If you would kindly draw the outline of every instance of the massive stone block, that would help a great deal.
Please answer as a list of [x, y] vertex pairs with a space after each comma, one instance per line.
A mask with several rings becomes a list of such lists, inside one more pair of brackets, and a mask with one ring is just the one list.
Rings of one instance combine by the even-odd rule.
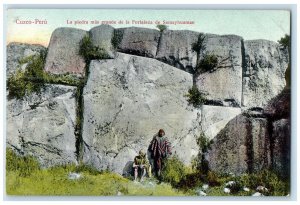
[[45, 53], [46, 49], [44, 46], [40, 45], [21, 43], [16, 43], [14, 42], [7, 45], [7, 50], [6, 55], [7, 53], [6, 64], [7, 62], [6, 67], [7, 75], [12, 74], [14, 74], [17, 69], [25, 70], [27, 63], [22, 63], [22, 59], [23, 60], [31, 56], [37, 55], [41, 53], [40, 52], [44, 51]]
[[283, 119], [273, 122], [272, 126], [273, 126], [272, 138], [273, 142], [273, 156], [272, 161], [273, 169], [275, 170], [283, 176], [288, 177], [289, 177], [290, 173], [291, 153], [291, 137], [290, 120], [286, 119]]
[[126, 28], [116, 29], [115, 40], [120, 40], [119, 44], [117, 46], [117, 50], [121, 52], [135, 55], [149, 57], [153, 59], [156, 55], [160, 33], [158, 30], [135, 27], [128, 27], [130, 28]]
[[199, 62], [203, 59], [205, 55], [212, 54], [218, 57], [218, 66], [214, 69], [210, 71], [204, 72], [199, 70], [200, 74], [196, 76], [195, 80], [197, 86], [199, 90], [208, 94], [207, 99], [214, 101], [218, 101], [219, 104], [225, 104], [231, 102], [233, 106], [241, 106], [242, 88], [242, 38], [238, 36], [232, 35], [225, 35], [223, 36], [207, 34], [204, 41], [205, 49], [199, 53], [198, 60]]
[[186, 30], [165, 30], [162, 34], [160, 39], [157, 53], [156, 58], [157, 59], [164, 62], [191, 73], [194, 73], [195, 71], [197, 60], [197, 52], [193, 49], [193, 45], [197, 43], [198, 37], [200, 33], [192, 31]]
[[122, 174], [127, 163], [131, 161], [141, 148], [146, 151], [153, 136], [157, 133], [160, 128], [164, 129], [173, 147], [173, 153], [175, 153], [187, 164], [197, 155], [199, 148], [196, 143], [196, 139], [200, 132], [200, 110], [193, 109], [187, 102], [184, 96], [192, 85], [192, 76], [188, 73], [182, 71], [153, 59], [118, 53], [115, 59], [109, 60], [92, 61], [90, 65], [90, 75], [83, 94], [84, 98], [84, 118], [83, 129], [84, 151], [83, 159], [85, 163], [93, 165], [99, 169], [108, 169]]
[[222, 173], [228, 173], [241, 174], [247, 172], [252, 172], [261, 170], [265, 168], [269, 168], [271, 164], [271, 152], [267, 120], [263, 118], [253, 118], [244, 116], [241, 114], [230, 121], [225, 127], [214, 139], [210, 149], [206, 155], [206, 157], [209, 162], [209, 166], [211, 170]]
[[102, 25], [92, 28], [89, 32], [89, 33], [93, 46], [97, 47], [104, 50], [108, 55], [109, 56], [112, 58], [114, 57], [114, 49], [112, 44], [111, 41], [113, 37], [114, 33], [114, 29], [112, 26], [108, 25]]
[[76, 163], [76, 154], [74, 129], [76, 116], [76, 104], [75, 99], [76, 87], [56, 85], [47, 85], [41, 92], [40, 94], [32, 94], [21, 100], [12, 99], [7, 101], [7, 114], [6, 118], [7, 122], [6, 145], [11, 148], [19, 154], [35, 156], [43, 167], [47, 167], [60, 164]]
[[228, 107], [216, 106], [212, 106], [204, 105], [202, 106], [201, 115], [201, 124], [202, 130], [207, 138], [212, 139], [224, 128], [229, 121], [241, 113], [241, 109], [239, 108]]
[[245, 52], [245, 68], [243, 76], [243, 106], [250, 107], [264, 107], [271, 99], [277, 95], [282, 91], [286, 84], [285, 79], [285, 72], [288, 66], [289, 59], [287, 49], [282, 48], [279, 44], [271, 41], [263, 40], [253, 40], [244, 42]]
[[48, 51], [45, 65], [44, 70], [50, 73], [57, 74], [67, 74], [65, 73], [76, 74], [82, 77], [85, 73], [85, 61], [83, 57], [79, 55], [80, 42], [85, 35], [88, 35], [88, 32], [84, 30], [72, 28], [57, 28], [52, 34], [48, 48]]

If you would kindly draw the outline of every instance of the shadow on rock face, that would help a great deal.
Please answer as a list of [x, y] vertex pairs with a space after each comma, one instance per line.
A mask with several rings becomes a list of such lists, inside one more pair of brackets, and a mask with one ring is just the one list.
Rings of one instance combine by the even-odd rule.
[[125, 177], [129, 177], [133, 176], [133, 163], [135, 162], [131, 161], [128, 161], [123, 169], [123, 171], [122, 175]]

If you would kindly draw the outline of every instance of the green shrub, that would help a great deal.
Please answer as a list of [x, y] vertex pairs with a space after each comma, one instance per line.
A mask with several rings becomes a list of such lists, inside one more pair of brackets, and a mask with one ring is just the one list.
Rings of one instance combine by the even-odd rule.
[[218, 64], [218, 59], [216, 55], [212, 54], [206, 54], [200, 61], [198, 64], [196, 69], [198, 73], [207, 72], [213, 71], [217, 66]]
[[268, 170], [264, 170], [257, 173], [249, 174], [248, 178], [250, 178], [248, 180], [244, 179], [247, 177], [243, 176], [242, 181], [249, 183], [247, 184], [246, 185], [253, 189], [256, 189], [259, 185], [262, 186], [266, 187], [269, 191], [263, 194], [266, 195], [279, 196], [283, 196], [287, 195], [290, 191], [289, 189], [290, 185], [289, 180], [280, 178], [277, 174], [272, 171]]
[[199, 34], [198, 39], [196, 43], [192, 44], [192, 49], [198, 53], [198, 54], [203, 50], [206, 48], [205, 39], [205, 38], [204, 34], [200, 33], [202, 34]]
[[105, 59], [110, 58], [105, 49], [100, 47], [96, 46], [93, 45], [90, 37], [88, 36], [90, 35], [85, 35], [87, 36], [84, 36], [80, 43], [79, 55], [80, 55], [85, 58], [86, 63], [89, 63], [91, 60], [96, 59]]
[[286, 35], [279, 40], [278, 39], [278, 43], [285, 47], [290, 49], [291, 42], [290, 39], [290, 35], [286, 34], [284, 34]]
[[207, 138], [203, 132], [202, 132], [197, 139], [197, 145], [200, 147], [201, 151], [200, 153], [199, 151], [198, 160], [201, 162], [198, 164], [198, 168], [202, 173], [206, 174], [209, 170], [209, 167], [208, 162], [205, 158], [205, 154], [208, 150], [209, 149], [212, 142], [213, 141], [208, 139], [210, 138]]
[[34, 92], [39, 92], [40, 90], [44, 85], [45, 84], [43, 67], [44, 67], [46, 55], [46, 52], [41, 52], [40, 54], [28, 57], [25, 58], [20, 60], [21, 63], [27, 63], [26, 70], [22, 71], [19, 69], [13, 74], [10, 75], [7, 80], [7, 88], [9, 92], [9, 97], [14, 98], [14, 97], [18, 99], [22, 98], [26, 95], [28, 95]]
[[184, 191], [188, 191], [195, 188], [200, 187], [203, 183], [203, 175], [198, 171], [194, 171], [194, 172], [186, 174], [184, 177], [183, 176], [177, 185], [176, 184], [176, 188], [177, 188]]
[[211, 186], [220, 186], [221, 184], [220, 178], [215, 172], [209, 171], [208, 171], [205, 177], [206, 183], [207, 183]]
[[174, 157], [165, 160], [161, 175], [162, 175], [162, 181], [170, 183], [171, 185], [176, 187], [179, 182], [184, 178], [186, 174], [185, 169], [185, 165], [179, 160], [177, 156], [172, 156]]
[[61, 84], [66, 85], [77, 86], [82, 83], [82, 80], [77, 77], [73, 75], [67, 74], [62, 74], [56, 75], [58, 74], [52, 74], [44, 72], [44, 74], [43, 79], [45, 83], [54, 84]]
[[168, 28], [166, 25], [159, 25], [155, 26], [161, 31], [159, 32], [162, 32]]
[[82, 83], [82, 80], [77, 77], [73, 75], [68, 74], [64, 74], [56, 75], [45, 72], [44, 68], [46, 56], [46, 52], [41, 52], [40, 54], [27, 57], [19, 60], [19, 64], [23, 64], [27, 63], [26, 69], [24, 71], [17, 69], [15, 73], [8, 76], [7, 83], [7, 89], [9, 92], [9, 97], [14, 98], [21, 99], [26, 95], [30, 95], [31, 93], [38, 92], [47, 84], [59, 84], [77, 86]]
[[14, 172], [18, 173], [19, 176], [26, 177], [30, 176], [35, 171], [39, 170], [40, 168], [38, 161], [33, 157], [31, 156], [20, 156], [16, 154], [13, 150], [9, 149], [7, 149], [6, 152], [6, 170], [9, 171], [14, 171]]
[[291, 63], [290, 65], [291, 57], [291, 42], [290, 35], [284, 34], [286, 35], [279, 40], [278, 39], [278, 43], [288, 49], [289, 55], [289, 61], [288, 66], [285, 73], [285, 78], [287, 86], [290, 87], [291, 85]]
[[198, 108], [208, 100], [206, 99], [207, 93], [199, 91], [199, 90], [195, 85], [190, 89], [188, 90], [188, 94], [184, 95], [188, 98], [187, 100], [189, 104], [194, 106], [194, 107]]
[[117, 49], [122, 40], [123, 36], [123, 31], [121, 30], [116, 29], [115, 31], [114, 29], [114, 34], [111, 40], [111, 42], [114, 48]]

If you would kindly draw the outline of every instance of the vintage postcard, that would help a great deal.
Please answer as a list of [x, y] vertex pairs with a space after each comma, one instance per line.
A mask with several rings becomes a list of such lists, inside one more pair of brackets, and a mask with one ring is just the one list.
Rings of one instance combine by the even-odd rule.
[[287, 10], [262, 10], [144, 9], [19, 9], [7, 8], [6, 13], [6, 134], [6, 195], [11, 196], [192, 196], [200, 200], [207, 196], [281, 196], [288, 200], [291, 193], [290, 177], [291, 133], [291, 48], [291, 13]]

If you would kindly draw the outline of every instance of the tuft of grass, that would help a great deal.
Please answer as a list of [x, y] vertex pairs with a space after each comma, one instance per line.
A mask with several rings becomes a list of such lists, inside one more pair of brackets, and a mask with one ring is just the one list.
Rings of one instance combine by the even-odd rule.
[[198, 55], [201, 51], [205, 50], [206, 46], [205, 41], [205, 35], [202, 33], [199, 34], [199, 35], [196, 43], [192, 44], [192, 49], [197, 52]]
[[160, 24], [155, 27], [158, 28], [160, 32], [164, 32], [163, 31], [168, 29], [169, 28], [165, 25]]
[[30, 156], [21, 156], [16, 154], [13, 150], [9, 149], [7, 149], [6, 152], [6, 170], [9, 172], [14, 172], [18, 174], [19, 176], [23, 177], [27, 177], [31, 175], [33, 173], [38, 170], [40, 170], [40, 167], [38, 162], [34, 157]]
[[198, 108], [206, 102], [207, 100], [206, 96], [209, 95], [206, 93], [198, 90], [197, 86], [193, 85], [191, 89], [188, 90], [188, 94], [185, 95], [186, 98], [187, 96], [187, 100], [189, 104], [195, 106], [193, 107]]
[[178, 183], [185, 177], [186, 173], [185, 165], [180, 161], [176, 155], [168, 159], [165, 159], [164, 165], [162, 171], [162, 181], [170, 183], [173, 186], [177, 186]]
[[43, 76], [44, 78], [44, 73], [43, 69], [45, 61], [46, 53], [42, 52], [38, 55], [31, 56], [20, 60], [21, 64], [27, 63], [26, 70], [22, 72], [19, 68], [15, 74], [10, 74], [12, 75], [8, 76], [7, 83], [7, 88], [9, 92], [9, 97], [14, 98], [20, 99], [24, 97], [26, 95], [28, 95], [34, 92], [39, 92], [42, 87], [44, 86], [45, 82]]
[[94, 59], [106, 59], [111, 57], [109, 56], [104, 48], [99, 48], [101, 47], [95, 46], [93, 45], [91, 39], [89, 35], [85, 35], [87, 36], [84, 36], [80, 43], [79, 55], [83, 56], [87, 64], [88, 63]]
[[114, 34], [111, 40], [112, 46], [113, 44], [114, 49], [117, 49], [121, 42], [123, 37], [123, 31], [118, 29], [115, 29], [114, 32]]
[[210, 72], [214, 70], [218, 65], [218, 59], [216, 55], [212, 54], [207, 54], [202, 58], [204, 59], [201, 59], [196, 68], [196, 70], [198, 73], [205, 72]]
[[255, 189], [259, 186], [263, 186], [267, 188], [268, 192], [264, 193], [264, 195], [277, 196], [286, 196], [289, 192], [290, 194], [290, 184], [289, 179], [280, 178], [276, 173], [270, 170], [263, 170], [258, 173], [254, 173], [246, 175], [246, 174], [243, 175], [239, 177], [242, 183], [249, 187], [253, 189]]
[[18, 62], [22, 64], [28, 63], [27, 64], [25, 71], [18, 69], [15, 73], [8, 76], [7, 83], [7, 89], [9, 92], [9, 98], [15, 98], [20, 99], [27, 95], [29, 95], [32, 93], [39, 93], [43, 87], [47, 84], [59, 84], [76, 86], [80, 84], [81, 80], [74, 76], [68, 74], [56, 75], [45, 72], [43, 68], [44, 68], [46, 56], [46, 52], [43, 51], [39, 54], [23, 58]]

